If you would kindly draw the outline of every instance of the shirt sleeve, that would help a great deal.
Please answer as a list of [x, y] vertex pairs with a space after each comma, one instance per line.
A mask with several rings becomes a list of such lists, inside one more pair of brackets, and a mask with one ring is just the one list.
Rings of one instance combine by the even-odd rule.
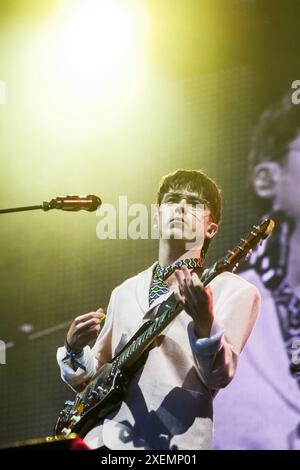
[[222, 342], [222, 338], [225, 330], [217, 323], [215, 319], [214, 319], [210, 334], [210, 336], [206, 338], [197, 338], [195, 334], [193, 324], [191, 323], [189, 324], [189, 328], [188, 330], [190, 343], [193, 351], [196, 356], [203, 356], [215, 354], [220, 350]]
[[85, 346], [83, 350], [83, 354], [75, 360], [77, 364], [76, 371], [71, 363], [71, 359], [67, 356], [67, 352], [65, 346], [58, 348], [56, 357], [61, 373], [61, 377], [65, 383], [71, 386], [72, 390], [79, 391], [84, 388], [85, 384], [93, 377], [96, 372], [96, 361], [94, 357], [91, 352], [91, 348], [89, 346]]
[[215, 390], [225, 387], [233, 378], [236, 370], [238, 358], [251, 332], [259, 312], [260, 302], [260, 296], [257, 289], [250, 284], [245, 284], [240, 286], [214, 310], [214, 319], [209, 338], [197, 338], [194, 331], [194, 325], [192, 321], [188, 324], [188, 331], [189, 339], [197, 371], [201, 379], [208, 388]]

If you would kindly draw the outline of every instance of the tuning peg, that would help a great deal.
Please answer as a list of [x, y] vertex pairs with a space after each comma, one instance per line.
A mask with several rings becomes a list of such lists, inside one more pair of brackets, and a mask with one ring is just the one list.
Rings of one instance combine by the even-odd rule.
[[237, 269], [239, 265], [238, 261], [233, 268], [232, 270], [234, 273]]

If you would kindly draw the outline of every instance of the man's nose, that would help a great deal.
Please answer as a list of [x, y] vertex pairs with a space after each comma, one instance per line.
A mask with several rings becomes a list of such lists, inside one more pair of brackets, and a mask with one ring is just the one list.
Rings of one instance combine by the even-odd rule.
[[182, 198], [178, 204], [177, 203], [176, 210], [177, 208], [179, 212], [184, 212], [186, 208], [187, 201], [184, 197], [183, 200]]

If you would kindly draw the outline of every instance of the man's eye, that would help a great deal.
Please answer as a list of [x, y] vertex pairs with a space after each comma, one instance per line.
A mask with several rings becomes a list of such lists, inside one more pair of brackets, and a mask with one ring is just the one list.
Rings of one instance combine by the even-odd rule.
[[197, 207], [195, 206], [199, 205], [199, 201], [189, 201], [188, 204], [188, 206], [193, 207]]

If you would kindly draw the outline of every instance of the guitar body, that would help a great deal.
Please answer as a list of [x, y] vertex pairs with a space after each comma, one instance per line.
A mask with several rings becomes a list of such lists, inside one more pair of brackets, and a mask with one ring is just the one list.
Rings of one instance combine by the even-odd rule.
[[74, 402], [67, 401], [58, 418], [55, 428], [55, 434], [62, 434], [67, 435], [73, 432], [77, 433], [84, 437], [90, 429], [92, 429], [98, 421], [102, 419], [121, 404], [124, 396], [127, 381], [120, 370], [112, 373], [112, 364], [108, 363], [101, 367], [97, 374], [97, 377], [85, 388], [83, 392], [77, 394]]
[[149, 350], [146, 350], [130, 367], [120, 369], [117, 361], [124, 351], [150, 327], [154, 322], [150, 320], [145, 322], [121, 351], [114, 357], [110, 363], [105, 364], [101, 367], [92, 381], [83, 391], [77, 394], [74, 401], [66, 401], [55, 425], [55, 435], [63, 434], [67, 436], [71, 433], [76, 433], [84, 437], [90, 429], [94, 427], [96, 423], [102, 419], [115, 409], [119, 407], [123, 400], [129, 378], [146, 362]]

